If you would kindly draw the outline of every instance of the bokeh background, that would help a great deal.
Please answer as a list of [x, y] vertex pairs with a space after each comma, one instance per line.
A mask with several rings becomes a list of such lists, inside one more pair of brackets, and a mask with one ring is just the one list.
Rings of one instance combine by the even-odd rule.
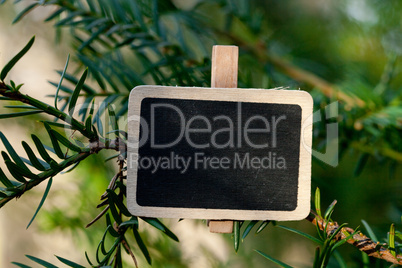
[[[190, 35], [183, 37], [192, 52], [192, 57], [200, 61], [210, 58], [213, 44], [235, 44], [240, 46], [239, 73], [239, 87], [268, 88], [283, 86], [310, 91], [315, 101], [315, 111], [325, 112], [325, 105], [338, 100], [336, 94], [323, 94], [323, 88], [298, 76], [291, 72], [303, 70], [325, 81], [333, 90], [337, 89], [349, 96], [358, 96], [364, 103], [357, 108], [340, 100], [338, 121], [339, 127], [339, 163], [336, 168], [313, 157], [312, 176], [312, 192], [320, 186], [323, 207], [328, 206], [335, 198], [338, 202], [332, 219], [366, 232], [361, 220], [368, 222], [380, 241], [385, 242], [390, 223], [395, 223], [397, 230], [401, 230], [402, 181], [402, 94], [402, 1], [346, 0], [250, 1], [235, 0], [219, 1], [177, 1], [171, 3], [179, 10], [194, 18], [207, 21], [202, 45]], [[55, 255], [66, 257], [82, 264], [86, 263], [84, 252], [93, 253], [103, 233], [103, 223], [98, 223], [86, 230], [84, 226], [100, 212], [95, 208], [116, 167], [113, 163], [102, 164], [106, 155], [99, 154], [90, 158], [72, 173], [57, 176], [51, 193], [33, 225], [26, 231], [26, 226], [35, 211], [44, 190], [44, 184], [0, 209], [0, 267], [11, 267], [10, 261], [27, 262], [24, 253], [52, 261]], [[234, 253], [231, 235], [210, 234], [204, 221], [184, 220], [165, 220], [182, 242], [175, 243], [149, 229], [142, 229], [149, 243], [155, 267], [276, 267], [272, 263], [255, 253], [254, 249], [260, 250], [295, 267], [311, 267], [316, 245], [300, 236], [269, 225], [260, 235], [250, 234], [241, 245], [238, 253]], [[54, 70], [62, 70], [68, 53], [74, 55], [73, 39], [67, 30], [62, 30], [62, 40], [56, 44], [56, 30], [52, 22], [42, 22], [55, 8], [41, 7], [32, 12], [15, 25], [11, 24], [12, 20], [30, 1], [14, 4], [9, 1], [0, 6], [0, 66], [4, 66], [8, 60], [22, 48], [32, 35], [36, 35], [35, 45], [10, 73], [10, 78], [18, 83], [24, 83], [23, 92], [52, 104], [54, 99], [45, 95], [54, 94], [54, 88], [48, 81], [58, 82], [59, 76]], [[38, 116], [27, 119], [0, 120], [0, 129], [19, 150], [21, 140], [29, 140], [30, 133], [43, 131]], [[361, 253], [349, 244], [339, 249], [349, 267], [363, 267]], [[325, 121], [315, 124], [314, 150], [325, 151]], [[175, 33], [188, 29], [173, 19], [181, 12], [171, 12], [164, 17], [165, 30]], [[315, 236], [315, 226], [306, 221], [282, 223]], [[137, 252], [141, 267], [148, 267], [138, 250]], [[69, 68], [79, 68], [81, 64], [72, 61]], [[331, 260], [330, 267], [338, 267], [337, 261]], [[384, 262], [378, 263], [376, 267], [388, 267]], [[96, 81], [91, 84], [96, 88]], [[254, 52], [259, 50], [263, 55]]]

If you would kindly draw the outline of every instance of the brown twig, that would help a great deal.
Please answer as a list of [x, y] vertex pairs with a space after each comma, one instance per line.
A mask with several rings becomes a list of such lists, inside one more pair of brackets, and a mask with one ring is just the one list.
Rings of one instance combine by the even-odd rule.
[[[365, 253], [369, 256], [387, 261], [395, 264], [402, 265], [402, 255], [400, 254], [393, 256], [392, 252], [387, 248], [386, 249], [386, 244], [380, 244], [379, 242], [375, 242], [364, 234], [360, 232], [356, 232], [351, 228], [343, 226], [336, 239], [340, 240], [344, 239], [348, 237], [352, 234], [355, 234], [350, 238], [346, 242], [356, 247], [361, 251]], [[331, 221], [327, 221], [312, 212], [306, 219], [315, 225], [319, 226], [320, 230], [325, 230], [329, 237], [333, 232], [339, 228], [339, 223]]]
[[111, 149], [119, 152], [123, 155], [126, 151], [126, 145], [124, 141], [120, 138], [118, 137], [113, 140], [106, 140], [105, 144], [98, 139], [91, 141], [90, 140], [89, 146], [91, 153], [98, 153], [100, 150], [105, 149]]
[[108, 210], [110, 206], [108, 205], [107, 205], [104, 210], [89, 223], [87, 224], [85, 228], [88, 228], [102, 217]]
[[[123, 169], [124, 161], [119, 161], [119, 170], [111, 180], [107, 188], [107, 189], [114, 190], [115, 188], [115, 184], [118, 178], [122, 177], [123, 173]], [[87, 224], [86, 228], [90, 227], [90, 226], [101, 218], [108, 210], [110, 206], [111, 205], [107, 205], [103, 211], [94, 219], [88, 224]], [[108, 198], [108, 195], [107, 190], [101, 197], [100, 199], [105, 201], [100, 203], [97, 207], [97, 208], [101, 207], [109, 202], [107, 198]], [[118, 143], [117, 143], [119, 139], [115, 139], [117, 140], [116, 145], [118, 149], [119, 145]]]
[[[107, 188], [108, 189], [113, 190], [115, 189], [115, 185], [116, 181], [121, 175], [121, 168], [118, 173], [116, 173], [114, 177], [111, 180]], [[105, 191], [101, 196], [100, 200], [101, 199], [102, 200], [106, 199], [108, 195], [107, 191]]]
[[122, 244], [126, 250], [126, 251], [132, 258], [136, 268], [138, 268], [138, 266], [136, 258], [134, 254], [130, 248], [128, 243], [126, 242], [125, 238], [123, 238], [122, 243]]
[[335, 97], [343, 101], [350, 106], [363, 106], [364, 102], [360, 99], [356, 97], [352, 97], [339, 90], [336, 86], [323, 79], [312, 73], [298, 67], [287, 61], [283, 59], [269, 54], [265, 46], [262, 42], [258, 42], [251, 44], [232, 34], [227, 32], [214, 29], [220, 36], [224, 36], [246, 51], [247, 51], [255, 56], [263, 63], [268, 62], [272, 63], [272, 64], [294, 80], [305, 83], [319, 90], [326, 96], [330, 98]]

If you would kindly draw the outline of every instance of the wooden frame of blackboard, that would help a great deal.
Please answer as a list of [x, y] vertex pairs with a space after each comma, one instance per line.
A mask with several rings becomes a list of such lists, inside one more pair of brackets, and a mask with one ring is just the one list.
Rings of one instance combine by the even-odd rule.
[[299, 105], [302, 111], [301, 122], [302, 129], [301, 130], [299, 164], [299, 172], [297, 196], [297, 208], [291, 211], [265, 210], [210, 209], [198, 208], [187, 208], [142, 206], [137, 203], [137, 169], [132, 167], [132, 163], [128, 163], [127, 178], [127, 203], [129, 211], [134, 215], [148, 217], [171, 218], [212, 219], [218, 220], [220, 219], [237, 220], [299, 220], [305, 218], [308, 214], [310, 210], [311, 164], [312, 122], [313, 101], [310, 95], [306, 92], [298, 90], [269, 89], [211, 88], [183, 87], [148, 86], [138, 86], [131, 91], [129, 100], [128, 123], [128, 161], [130, 161], [132, 155], [138, 155], [138, 148], [140, 125], [141, 103], [146, 98], [156, 98], [190, 100], [222, 101], [235, 102], [263, 103], [280, 104], [292, 104]]

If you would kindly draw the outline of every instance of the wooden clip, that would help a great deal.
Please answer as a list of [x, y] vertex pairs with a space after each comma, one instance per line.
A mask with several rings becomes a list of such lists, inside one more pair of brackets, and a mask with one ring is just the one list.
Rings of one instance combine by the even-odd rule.
[[[211, 88], [237, 88], [238, 70], [238, 46], [224, 46], [218, 45], [213, 47], [212, 53]], [[229, 220], [209, 220], [209, 226], [210, 232], [215, 233], [233, 233], [233, 221]]]

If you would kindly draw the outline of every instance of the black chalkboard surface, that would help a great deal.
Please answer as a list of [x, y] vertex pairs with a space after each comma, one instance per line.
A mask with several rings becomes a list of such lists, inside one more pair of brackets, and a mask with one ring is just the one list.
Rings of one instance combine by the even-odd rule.
[[[311, 124], [303, 128], [312, 112], [311, 98], [306, 92], [277, 90], [223, 89], [218, 91], [214, 89], [163, 87], [142, 87], [134, 89], [130, 97], [129, 136], [128, 206], [133, 214], [141, 216], [224, 219], [292, 219], [308, 213], [310, 194], [310, 157], [303, 143], [311, 143]], [[221, 95], [225, 91], [229, 95]]]

